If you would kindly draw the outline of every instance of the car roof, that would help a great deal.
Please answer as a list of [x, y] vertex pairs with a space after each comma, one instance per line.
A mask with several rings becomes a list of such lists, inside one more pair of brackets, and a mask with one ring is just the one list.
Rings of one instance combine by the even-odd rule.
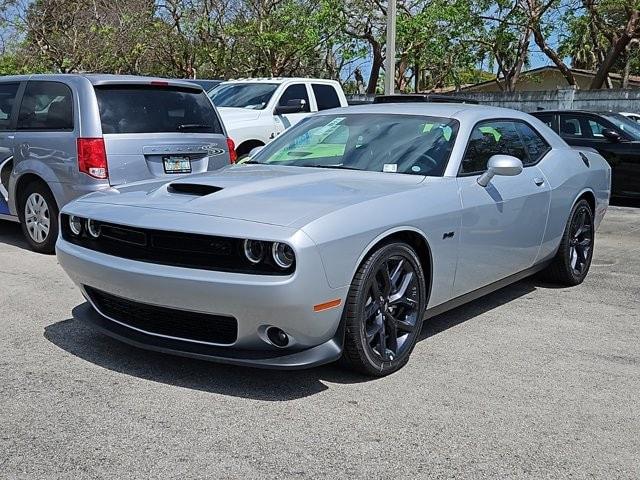
[[418, 102], [414, 103], [390, 103], [355, 105], [347, 107], [327, 110], [318, 113], [319, 115], [328, 114], [373, 114], [377, 113], [382, 114], [392, 114], [423, 115], [459, 119], [457, 120], [468, 119], [477, 120], [491, 118], [515, 118], [525, 120], [530, 117], [526, 113], [517, 110], [499, 107], [459, 103], [433, 103]]
[[572, 109], [565, 109], [563, 110], [560, 109], [556, 110], [540, 110], [531, 112], [532, 115], [549, 113], [553, 114], [566, 113], [574, 113], [587, 114], [604, 115], [608, 114], [619, 113], [612, 111], [594, 111], [590, 110]]
[[43, 74], [21, 75], [0, 77], [0, 81], [15, 81], [36, 80], [63, 81], [75, 78], [86, 78], [92, 85], [123, 84], [148, 84], [152, 82], [165, 82], [170, 85], [194, 89], [202, 89], [199, 85], [189, 82], [185, 80], [143, 76], [129, 75], [101, 74], [87, 73], [66, 73], [64, 74]]
[[230, 79], [225, 81], [224, 83], [276, 83], [278, 84], [288, 82], [309, 82], [309, 81], [321, 83], [330, 83], [334, 84], [338, 82], [334, 80], [316, 78], [294, 77], [258, 77], [256, 78], [246, 78]]

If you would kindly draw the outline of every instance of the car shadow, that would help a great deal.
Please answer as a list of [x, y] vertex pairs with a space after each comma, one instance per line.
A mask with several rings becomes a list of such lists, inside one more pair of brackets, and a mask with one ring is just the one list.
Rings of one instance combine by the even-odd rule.
[[[287, 371], [265, 370], [220, 364], [154, 352], [133, 347], [99, 333], [75, 318], [70, 318], [45, 327], [44, 338], [63, 350], [92, 364], [123, 374], [170, 385], [223, 395], [269, 401], [288, 401], [315, 395], [329, 388], [327, 383], [351, 384], [371, 381], [375, 379], [353, 373], [335, 364], [304, 370]], [[470, 303], [425, 321], [419, 342], [429, 339], [444, 331], [532, 292], [544, 286], [535, 279], [527, 279], [504, 288]]]
[[20, 224], [18, 223], [5, 220], [0, 220], [0, 243], [15, 246], [26, 250], [30, 250], [28, 245], [23, 235]]

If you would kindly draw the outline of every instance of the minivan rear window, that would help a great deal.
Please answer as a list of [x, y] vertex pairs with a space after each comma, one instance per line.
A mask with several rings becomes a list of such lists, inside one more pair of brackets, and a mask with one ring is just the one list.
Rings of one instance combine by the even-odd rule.
[[102, 127], [103, 134], [134, 133], [165, 133], [169, 132], [192, 133], [213, 133], [222, 134], [222, 126], [212, 105], [205, 92], [187, 88], [146, 85], [110, 85], [95, 87]]

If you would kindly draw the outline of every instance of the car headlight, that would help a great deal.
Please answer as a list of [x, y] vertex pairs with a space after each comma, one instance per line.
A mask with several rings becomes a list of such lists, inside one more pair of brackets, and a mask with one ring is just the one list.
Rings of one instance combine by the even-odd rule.
[[95, 220], [89, 219], [87, 222], [87, 230], [90, 236], [94, 238], [98, 238], [100, 236], [101, 230], [100, 226]]
[[69, 217], [69, 227], [73, 235], [78, 236], [82, 233], [83, 223], [83, 219], [80, 217], [73, 215]]
[[257, 264], [262, 261], [264, 257], [265, 249], [263, 242], [255, 240], [244, 240], [243, 244], [243, 248], [245, 256], [252, 264]]
[[293, 249], [287, 244], [278, 242], [274, 242], [272, 246], [272, 255], [273, 259], [277, 266], [283, 269], [287, 269], [291, 267], [295, 260], [295, 255]]

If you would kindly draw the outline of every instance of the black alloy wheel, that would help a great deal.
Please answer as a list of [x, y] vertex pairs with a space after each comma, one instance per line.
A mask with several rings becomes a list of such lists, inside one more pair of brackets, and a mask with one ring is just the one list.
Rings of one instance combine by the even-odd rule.
[[581, 199], [574, 205], [568, 220], [556, 255], [542, 275], [546, 279], [552, 282], [573, 287], [583, 282], [590, 268], [594, 248], [595, 230], [592, 208], [587, 200]]
[[346, 332], [345, 337], [345, 359], [352, 367], [369, 375], [384, 376], [400, 368], [407, 362], [420, 334], [426, 302], [426, 291], [424, 275], [420, 262], [414, 250], [404, 243], [392, 243], [383, 246], [365, 261], [354, 278], [345, 311]]

